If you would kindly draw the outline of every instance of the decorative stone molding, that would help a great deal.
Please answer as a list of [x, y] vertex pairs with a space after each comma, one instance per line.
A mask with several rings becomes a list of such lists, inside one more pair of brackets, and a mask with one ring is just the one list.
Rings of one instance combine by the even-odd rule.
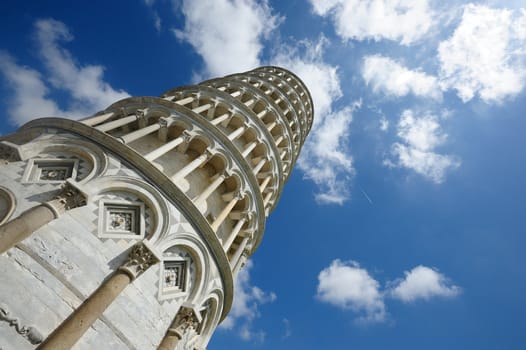
[[160, 260], [154, 252], [142, 242], [141, 242], [134, 245], [131, 250], [126, 260], [123, 264], [119, 269], [129, 274], [133, 281], [135, 279], [150, 267], [154, 265], [160, 261]]
[[40, 158], [36, 158], [29, 160], [23, 176], [23, 182], [30, 183], [60, 183], [69, 178], [76, 179], [79, 165], [79, 159]]
[[139, 239], [144, 239], [146, 230], [145, 219], [145, 207], [144, 203], [138, 201], [118, 200], [113, 200], [101, 199], [99, 202], [99, 214], [98, 233], [101, 238]]
[[28, 340], [32, 344], [39, 344], [45, 339], [42, 335], [35, 327], [31, 326], [27, 326], [21, 325], [19, 319], [15, 317], [12, 317], [6, 307], [0, 305], [0, 320], [8, 323], [12, 327], [16, 330], [16, 332]]
[[70, 183], [66, 183], [61, 189], [61, 192], [54, 198], [59, 200], [66, 210], [68, 210], [85, 205], [86, 205], [86, 196], [82, 193]]
[[162, 117], [160, 118], [159, 118], [158, 122], [161, 128], [167, 128], [169, 123], [169, 119], [164, 118], [166, 117]]
[[181, 339], [186, 332], [190, 330], [197, 330], [199, 326], [200, 321], [200, 317], [197, 312], [193, 308], [185, 306], [181, 306], [168, 332], [174, 334]]
[[61, 188], [59, 193], [55, 195], [53, 199], [43, 204], [51, 209], [57, 217], [64, 213], [65, 211], [86, 205], [87, 202], [85, 194], [75, 187], [69, 182], [66, 182]]

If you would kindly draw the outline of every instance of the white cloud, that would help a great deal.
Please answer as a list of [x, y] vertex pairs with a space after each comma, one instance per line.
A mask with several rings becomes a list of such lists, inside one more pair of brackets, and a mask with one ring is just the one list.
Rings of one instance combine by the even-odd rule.
[[285, 317], [282, 321], [284, 326], [284, 333], [282, 337], [282, 339], [284, 339], [289, 338], [292, 334], [291, 326], [290, 325], [290, 321], [286, 318]]
[[319, 203], [333, 203], [342, 204], [349, 196], [349, 183], [354, 173], [352, 158], [347, 146], [353, 109], [359, 108], [360, 102], [337, 110], [333, 110], [333, 103], [342, 96], [337, 68], [326, 63], [322, 60], [323, 50], [327, 40], [323, 37], [316, 43], [304, 41], [297, 47], [292, 48], [281, 44], [281, 51], [277, 54], [272, 63], [291, 70], [299, 76], [306, 84], [313, 98], [314, 108], [314, 117], [313, 126], [300, 155], [297, 165], [304, 173], [305, 177], [315, 182], [320, 190], [315, 197]]
[[380, 130], [386, 132], [389, 128], [389, 121], [384, 117], [386, 116], [382, 116], [380, 120]]
[[421, 97], [427, 97], [435, 99], [441, 99], [442, 93], [436, 77], [427, 74], [418, 70], [411, 70], [390, 58], [379, 55], [370, 55], [364, 57], [364, 63], [362, 69], [362, 77], [368, 85], [371, 85], [374, 92], [382, 92], [389, 95], [400, 97], [410, 94]]
[[428, 300], [434, 297], [456, 297], [461, 291], [460, 287], [451, 284], [448, 278], [435, 269], [420, 265], [405, 273], [405, 278], [391, 283], [390, 291], [390, 295], [395, 298], [407, 303], [420, 299]]
[[479, 95], [482, 100], [489, 103], [494, 102], [498, 103], [519, 93], [524, 87], [526, 80], [526, 10], [515, 11], [503, 9], [494, 9], [481, 5], [469, 4], [464, 7], [462, 18], [460, 23], [450, 38], [440, 43], [438, 50], [438, 54], [441, 70], [441, 82], [444, 89], [453, 88], [464, 102], [471, 100], [475, 95]]
[[280, 18], [272, 13], [267, 1], [243, 0], [183, 0], [180, 8], [185, 17], [184, 29], [175, 29], [174, 33], [178, 39], [186, 41], [192, 45], [196, 51], [204, 60], [206, 67], [205, 76], [219, 76], [231, 73], [252, 69], [260, 65], [260, 54], [263, 47], [262, 42], [279, 24]]
[[420, 265], [415, 267], [410, 271], [405, 271], [405, 277], [386, 283], [386, 287], [382, 289], [379, 282], [371, 276], [367, 270], [354, 261], [343, 262], [337, 258], [326, 268], [318, 274], [317, 299], [324, 302], [345, 310], [349, 310], [362, 315], [356, 320], [362, 322], [382, 322], [387, 320], [388, 315], [385, 302], [387, 298], [398, 299], [405, 303], [410, 303], [420, 299], [428, 300], [439, 297], [446, 298], [451, 298], [461, 294], [461, 288], [452, 284], [448, 278], [436, 269]]
[[[64, 23], [51, 19], [47, 20], [40, 20], [35, 23], [38, 52], [48, 72], [44, 74], [32, 68], [19, 65], [9, 54], [4, 52], [0, 53], [0, 71], [6, 81], [11, 93], [7, 101], [9, 108], [8, 113], [12, 124], [19, 125], [37, 117], [57, 116], [75, 118], [85, 117], [112, 104], [118, 100], [129, 96], [126, 92], [114, 90], [110, 85], [103, 80], [104, 67], [92, 65], [79, 67], [70, 52], [59, 45], [59, 41], [71, 41], [72, 37]], [[71, 97], [66, 109], [62, 109], [50, 96], [51, 92], [62, 91]], [[51, 81], [51, 86], [45, 83]]]
[[337, 34], [344, 39], [353, 39], [360, 40], [373, 39], [377, 41], [383, 39], [398, 41], [402, 44], [408, 45], [422, 38], [432, 27], [434, 14], [430, 8], [428, 0], [310, 0], [315, 13], [321, 16], [329, 16], [332, 20]]
[[358, 320], [370, 322], [381, 322], [385, 320], [386, 316], [386, 311], [384, 302], [379, 283], [364, 269], [359, 266], [355, 261], [343, 262], [337, 259], [332, 262], [330, 266], [322, 270], [318, 276], [317, 298], [322, 301], [344, 309], [350, 309], [356, 312], [365, 314]]
[[129, 96], [124, 90], [116, 91], [107, 83], [103, 79], [104, 66], [95, 65], [79, 66], [69, 51], [59, 46], [59, 42], [63, 41], [67, 42], [73, 40], [73, 38], [68, 29], [63, 23], [52, 19], [40, 20], [36, 22], [37, 36], [41, 56], [45, 65], [49, 72], [49, 77], [54, 87], [68, 91], [74, 99], [81, 102], [90, 109], [95, 110], [102, 109], [119, 100]]
[[0, 52], [0, 71], [7, 83], [8, 87], [12, 93], [7, 99], [8, 105], [8, 113], [11, 123], [15, 125], [19, 125], [27, 122], [35, 118], [51, 116], [60, 116], [65, 113], [48, 96], [49, 90], [43, 82], [41, 74], [37, 71], [30, 68], [18, 65], [10, 55], [4, 52]]
[[154, 7], [156, 0], [144, 0], [145, 5], [148, 7], [151, 13], [152, 18], [154, 22], [154, 27], [156, 28], [157, 32], [160, 32], [162, 28], [162, 21], [157, 10], [154, 9]]
[[421, 117], [415, 117], [413, 110], [405, 110], [401, 116], [397, 128], [397, 133], [404, 143], [393, 143], [391, 151], [396, 160], [386, 160], [385, 164], [389, 166], [396, 166], [411, 169], [437, 183], [443, 182], [445, 174], [448, 170], [456, 168], [460, 165], [460, 161], [454, 156], [438, 154], [434, 152], [435, 148], [443, 144], [447, 138], [446, 134], [442, 133], [438, 118], [435, 115], [427, 114]]
[[235, 282], [235, 292], [234, 301], [230, 312], [225, 320], [220, 324], [219, 328], [228, 330], [235, 329], [241, 338], [245, 340], [255, 340], [261, 342], [264, 340], [265, 334], [263, 330], [254, 330], [252, 326], [253, 321], [260, 316], [259, 310], [259, 306], [263, 304], [272, 302], [276, 299], [276, 295], [272, 292], [266, 292], [256, 286], [253, 286], [250, 281], [250, 270], [252, 267], [252, 263], [249, 259], [244, 267], [239, 273]]

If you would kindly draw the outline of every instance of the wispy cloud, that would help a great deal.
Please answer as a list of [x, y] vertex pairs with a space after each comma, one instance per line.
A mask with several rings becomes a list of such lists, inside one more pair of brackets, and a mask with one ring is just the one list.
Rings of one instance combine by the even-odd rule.
[[292, 334], [292, 332], [290, 322], [287, 318], [285, 318], [282, 320], [284, 327], [284, 333], [282, 337], [282, 339], [284, 339], [289, 338]]
[[[61, 116], [65, 114], [49, 96], [49, 89], [44, 82], [41, 74], [36, 70], [26, 67], [17, 64], [13, 57], [5, 52], [0, 52], [0, 70], [9, 88], [11, 93], [7, 98], [9, 119], [11, 124], [19, 125], [35, 118], [49, 116]], [[79, 117], [78, 111], [71, 111], [70, 115], [73, 117]]]
[[444, 89], [452, 88], [456, 90], [459, 97], [465, 102], [471, 100], [476, 94], [484, 101], [488, 103], [499, 103], [518, 94], [523, 89], [526, 81], [526, 9], [518, 10], [495, 9], [480, 5], [470, 4], [465, 6], [460, 23], [450, 38], [441, 42], [438, 48], [438, 56], [440, 63], [440, 75], [441, 83]]
[[188, 42], [202, 58], [205, 64], [205, 71], [201, 74], [206, 77], [223, 75], [255, 68], [260, 65], [260, 54], [263, 47], [262, 41], [277, 27], [281, 18], [273, 13], [267, 1], [243, 0], [183, 0], [179, 8], [185, 17], [185, 23], [184, 28], [175, 29], [174, 34], [178, 39]]
[[427, 74], [418, 69], [416, 70], [411, 70], [390, 58], [379, 55], [369, 55], [364, 57], [364, 61], [362, 69], [362, 76], [366, 83], [371, 86], [374, 92], [380, 93], [396, 97], [401, 97], [410, 94], [421, 97], [427, 97], [439, 100], [443, 97], [437, 78]]
[[235, 282], [235, 291], [234, 301], [230, 312], [226, 319], [219, 326], [220, 329], [235, 330], [241, 338], [247, 341], [252, 340], [258, 342], [263, 342], [265, 337], [265, 332], [262, 330], [253, 330], [253, 321], [260, 316], [259, 307], [264, 304], [273, 302], [277, 296], [272, 292], [267, 292], [258, 287], [251, 284], [250, 277], [250, 270], [253, 266], [250, 259], [239, 273]]
[[[10, 120], [13, 124], [18, 125], [38, 117], [57, 116], [76, 118], [89, 115], [108, 106], [118, 100], [129, 96], [125, 91], [112, 88], [103, 78], [104, 67], [97, 65], [80, 66], [77, 59], [66, 49], [59, 44], [70, 41], [74, 39], [64, 23], [51, 19], [36, 21], [35, 25], [38, 53], [46, 69], [42, 72], [18, 64], [10, 54], [5, 52], [0, 53], [0, 71], [12, 93], [8, 98]], [[65, 92], [70, 98], [65, 108], [61, 108], [49, 95], [55, 91]]]
[[439, 183], [443, 182], [447, 171], [456, 168], [460, 165], [460, 160], [454, 156], [435, 153], [435, 149], [446, 141], [447, 135], [441, 131], [438, 117], [430, 113], [426, 113], [419, 117], [415, 116], [415, 112], [411, 110], [404, 110], [397, 125], [397, 134], [402, 142], [397, 142], [392, 145], [391, 152], [394, 159], [388, 158], [383, 163], [388, 166], [403, 167], [410, 169], [426, 177], [435, 183]]
[[97, 65], [92, 65], [80, 66], [69, 51], [60, 46], [60, 42], [67, 42], [73, 40], [73, 37], [64, 23], [50, 19], [37, 21], [35, 25], [40, 54], [49, 74], [49, 78], [52, 84], [55, 88], [62, 89], [70, 93], [75, 100], [81, 102], [86, 106], [101, 109], [121, 99], [130, 96], [122, 90], [116, 90], [103, 80], [104, 67]]
[[379, 124], [380, 130], [386, 132], [389, 128], [389, 122], [385, 116], [382, 116], [379, 122]]
[[144, 0], [145, 5], [148, 7], [152, 17], [154, 24], [155, 29], [159, 32], [161, 31], [162, 27], [162, 21], [158, 11], [156, 10], [154, 5], [155, 5], [156, 0]]
[[460, 287], [451, 284], [448, 278], [435, 269], [420, 265], [405, 273], [405, 278], [390, 283], [390, 290], [389, 294], [393, 297], [407, 303], [421, 299], [428, 300], [434, 297], [449, 297], [449, 298], [457, 296], [461, 291]]
[[434, 24], [434, 14], [427, 0], [310, 0], [314, 11], [318, 15], [331, 18], [337, 34], [345, 40], [351, 39], [360, 40], [372, 39], [377, 41], [384, 39], [397, 41], [404, 45], [409, 45], [422, 38]]

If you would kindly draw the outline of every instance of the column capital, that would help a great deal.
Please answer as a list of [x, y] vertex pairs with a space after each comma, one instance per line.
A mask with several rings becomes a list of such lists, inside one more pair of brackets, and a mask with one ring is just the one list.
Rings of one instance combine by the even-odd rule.
[[142, 109], [138, 109], [135, 111], [135, 115], [136, 115], [138, 119], [142, 119], [146, 118], [148, 108], [142, 108]]
[[187, 130], [183, 130], [180, 136], [183, 137], [183, 142], [185, 143], [189, 143], [191, 141], [194, 136], [191, 132]]
[[51, 200], [42, 204], [51, 209], [57, 217], [64, 213], [65, 211], [86, 205], [87, 199], [86, 195], [83, 193], [70, 182], [65, 182], [61, 188], [58, 194], [55, 195], [52, 200]]
[[225, 169], [215, 174], [211, 177], [212, 182], [213, 181], [220, 177], [224, 177], [222, 178], [225, 179], [231, 176], [231, 171], [230, 173], [229, 169]]
[[119, 108], [119, 112], [122, 117], [124, 117], [128, 116], [128, 112], [126, 107], [122, 106], [124, 107]]
[[171, 119], [170, 119], [166, 117], [160, 117], [158, 120], [158, 122], [161, 128], [167, 128], [170, 123]]
[[150, 267], [154, 265], [160, 261], [159, 257], [154, 253], [152, 248], [148, 247], [144, 240], [135, 244], [130, 251], [125, 262], [118, 269], [128, 274], [133, 281], [135, 279], [144, 272]]
[[173, 334], [175, 334], [180, 340], [186, 332], [190, 330], [195, 330], [198, 328], [200, 321], [200, 316], [198, 312], [192, 307], [182, 305], [180, 308], [171, 326], [168, 330], [168, 332]]

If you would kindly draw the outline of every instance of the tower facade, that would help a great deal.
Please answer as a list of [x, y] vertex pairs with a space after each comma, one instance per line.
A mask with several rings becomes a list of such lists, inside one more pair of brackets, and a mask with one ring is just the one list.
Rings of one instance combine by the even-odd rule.
[[277, 67], [262, 67], [255, 70], [170, 90], [158, 97], [132, 97], [117, 102], [99, 113], [80, 121], [57, 118], [35, 119], [0, 141], [0, 297], [0, 348], [5, 349], [163, 349], [204, 349], [217, 325], [227, 316], [233, 302], [235, 277], [262, 240], [266, 217], [274, 209], [312, 124], [313, 106], [309, 92], [301, 80], [290, 71]]

